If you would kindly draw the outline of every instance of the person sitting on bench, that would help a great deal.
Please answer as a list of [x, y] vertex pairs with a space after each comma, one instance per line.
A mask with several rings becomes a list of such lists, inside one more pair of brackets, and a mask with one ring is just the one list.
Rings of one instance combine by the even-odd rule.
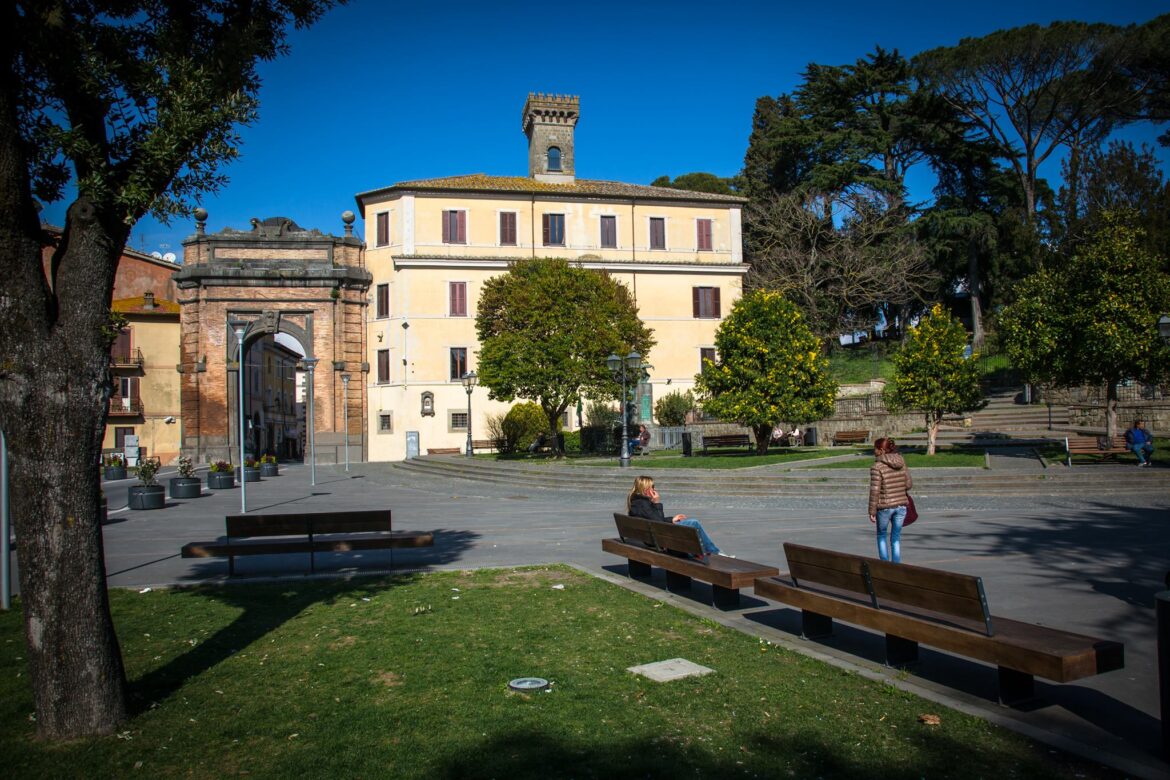
[[698, 520], [679, 514], [669, 519], [664, 516], [663, 509], [659, 494], [654, 487], [654, 480], [648, 476], [639, 476], [635, 478], [633, 487], [627, 497], [627, 515], [662, 522], [669, 522], [693, 528], [697, 530], [704, 553], [702, 560], [706, 562], [710, 555], [723, 554], [727, 557], [735, 557], [721, 552], [711, 539]]
[[1125, 437], [1127, 445], [1137, 456], [1139, 467], [1149, 466], [1153, 450], [1152, 436], [1145, 430], [1143, 421], [1139, 419], [1134, 421], [1132, 428], [1125, 432]]

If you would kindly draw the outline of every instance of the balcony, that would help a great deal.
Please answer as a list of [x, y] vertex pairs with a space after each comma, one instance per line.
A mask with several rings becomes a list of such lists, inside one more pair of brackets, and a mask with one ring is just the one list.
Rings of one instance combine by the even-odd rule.
[[111, 417], [139, 417], [143, 415], [144, 409], [141, 399], [134, 397], [127, 398], [119, 397], [110, 398], [108, 416]]
[[121, 370], [142, 370], [144, 366], [144, 361], [141, 349], [135, 348], [127, 351], [123, 351], [119, 353], [112, 353], [110, 363], [112, 369]]

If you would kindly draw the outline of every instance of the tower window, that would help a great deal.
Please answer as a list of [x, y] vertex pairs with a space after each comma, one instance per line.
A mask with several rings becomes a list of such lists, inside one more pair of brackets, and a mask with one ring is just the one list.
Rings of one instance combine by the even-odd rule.
[[548, 171], [562, 171], [561, 152], [559, 147], [553, 146], [548, 147]]

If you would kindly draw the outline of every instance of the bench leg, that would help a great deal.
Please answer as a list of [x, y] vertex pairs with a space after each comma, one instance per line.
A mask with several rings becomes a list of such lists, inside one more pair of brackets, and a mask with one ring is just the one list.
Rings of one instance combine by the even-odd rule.
[[717, 585], [712, 585], [712, 593], [714, 606], [721, 609], [732, 609], [737, 608], [740, 604], [740, 600], [739, 589], [727, 588]]
[[229, 576], [234, 576], [234, 555], [229, 554], [228, 558], [229, 564]]
[[998, 677], [999, 702], [1004, 705], [1011, 705], [1034, 697], [1035, 693], [1033, 675], [1000, 666], [998, 666]]
[[885, 641], [886, 645], [886, 664], [890, 666], [901, 666], [918, 662], [918, 642], [886, 633]]
[[802, 610], [802, 636], [805, 638], [817, 638], [829, 636], [833, 633], [833, 621], [832, 617], [824, 615], [807, 610]]
[[670, 571], [666, 571], [667, 585], [667, 589], [672, 592], [683, 590], [689, 590], [692, 583], [691, 577]]
[[628, 559], [628, 575], [633, 578], [649, 578], [651, 575], [651, 565], [640, 561]]

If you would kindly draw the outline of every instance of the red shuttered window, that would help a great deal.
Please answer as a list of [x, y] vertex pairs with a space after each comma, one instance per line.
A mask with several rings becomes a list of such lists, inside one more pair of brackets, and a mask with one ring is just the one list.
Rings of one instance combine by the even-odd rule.
[[380, 248], [389, 244], [389, 212], [381, 212], [376, 215], [376, 240], [375, 245]]
[[379, 284], [376, 288], [376, 318], [381, 319], [389, 317], [389, 284]]
[[720, 289], [715, 287], [693, 287], [693, 318], [720, 318]]
[[499, 243], [505, 246], [515, 246], [517, 243], [517, 235], [516, 220], [517, 216], [515, 212], [500, 212]]
[[458, 317], [463, 317], [467, 316], [467, 282], [449, 282], [449, 316]]
[[712, 251], [712, 219], [696, 219], [696, 245], [698, 251]]
[[665, 233], [665, 218], [657, 217], [651, 217], [649, 220], [649, 236], [650, 244], [649, 248], [653, 250], [663, 250], [666, 248]]
[[450, 244], [466, 244], [466, 211], [460, 210], [449, 210], [443, 212], [442, 227], [442, 242]]
[[616, 229], [616, 216], [600, 216], [600, 244], [601, 248], [617, 248]]

